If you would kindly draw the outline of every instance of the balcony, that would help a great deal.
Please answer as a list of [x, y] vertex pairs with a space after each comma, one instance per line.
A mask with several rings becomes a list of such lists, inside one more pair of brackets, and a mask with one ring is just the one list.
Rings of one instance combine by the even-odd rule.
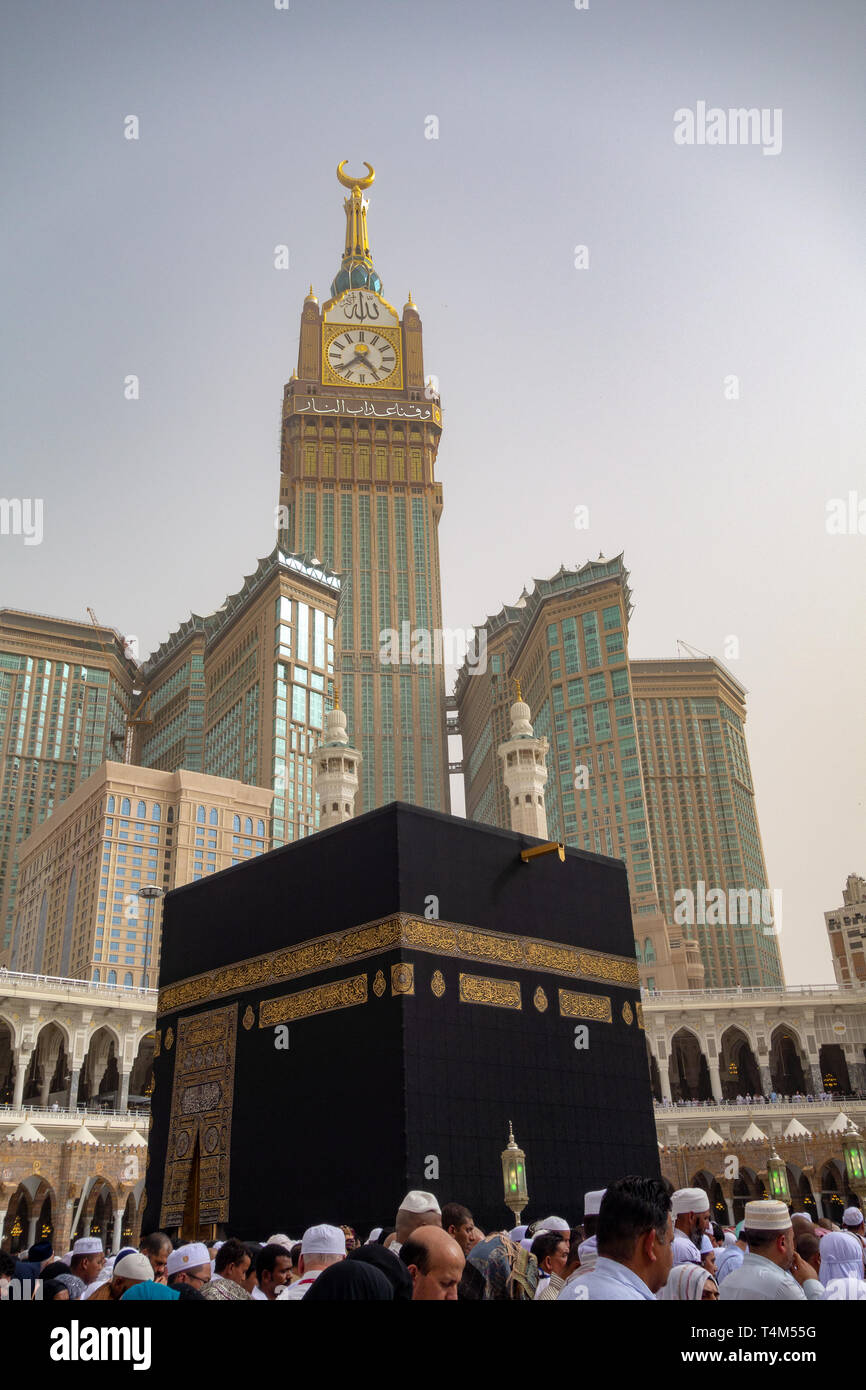
[[145, 1102], [139, 1108], [126, 1110], [79, 1108], [72, 1110], [52, 1107], [0, 1105], [0, 1142], [7, 1138], [10, 1132], [21, 1123], [29, 1121], [47, 1138], [64, 1138], [83, 1125], [103, 1143], [112, 1143], [133, 1129], [146, 1139], [150, 1126], [150, 1109]]

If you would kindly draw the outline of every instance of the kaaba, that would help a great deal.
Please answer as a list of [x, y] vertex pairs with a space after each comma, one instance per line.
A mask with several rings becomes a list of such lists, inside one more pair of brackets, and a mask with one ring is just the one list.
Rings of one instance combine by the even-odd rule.
[[396, 802], [167, 894], [165, 901], [144, 1229], [262, 1239], [275, 1229], [298, 1233], [315, 1222], [349, 1223], [361, 1231], [393, 1222], [401, 1197], [414, 1187], [469, 1206], [483, 1230], [499, 1230], [514, 1223], [503, 1201], [501, 1157], [511, 1124], [526, 1158], [529, 1198], [524, 1219], [556, 1213], [577, 1224], [584, 1192], [630, 1173], [659, 1174], [659, 1164], [624, 862], [572, 848], [523, 859], [520, 851], [542, 846], [530, 837]]

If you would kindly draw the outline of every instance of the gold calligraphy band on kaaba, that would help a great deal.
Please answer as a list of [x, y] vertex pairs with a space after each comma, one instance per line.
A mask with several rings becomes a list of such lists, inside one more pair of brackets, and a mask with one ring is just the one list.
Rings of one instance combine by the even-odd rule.
[[509, 1008], [518, 1010], [522, 1008], [522, 1003], [520, 985], [517, 981], [497, 979], [460, 973], [459, 978], [459, 998], [462, 1003], [483, 1004]]
[[259, 1028], [265, 1028], [368, 1002], [367, 976], [365, 974], [318, 986], [292, 994], [261, 1001], [259, 1009]]
[[558, 992], [560, 1012], [561, 1016], [608, 1023], [612, 1023], [612, 1009], [610, 997], [575, 992], [560, 988]]
[[390, 947], [408, 947], [436, 955], [455, 957], [468, 961], [541, 971], [595, 983], [637, 988], [639, 981], [636, 959], [530, 937], [482, 930], [471, 926], [416, 918], [403, 913], [344, 932], [311, 940], [164, 986], [159, 996], [158, 1017], [201, 1002], [276, 985], [338, 965], [382, 953]]

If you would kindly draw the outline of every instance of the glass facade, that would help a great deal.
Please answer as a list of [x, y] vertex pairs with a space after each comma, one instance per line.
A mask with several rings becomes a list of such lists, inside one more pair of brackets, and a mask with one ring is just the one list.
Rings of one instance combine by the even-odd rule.
[[[0, 760], [3, 769], [0, 793], [0, 948], [9, 947], [15, 922], [18, 875], [16, 848], [105, 758], [122, 760], [130, 686], [124, 687], [110, 669], [90, 628], [60, 623], [56, 632], [48, 619], [43, 626], [17, 627], [12, 614], [0, 626]], [[37, 654], [43, 632], [57, 647], [67, 638], [70, 648], [94, 648], [89, 661], [48, 659]], [[14, 647], [27, 644], [33, 654], [16, 651]], [[36, 621], [23, 614], [27, 624]]]

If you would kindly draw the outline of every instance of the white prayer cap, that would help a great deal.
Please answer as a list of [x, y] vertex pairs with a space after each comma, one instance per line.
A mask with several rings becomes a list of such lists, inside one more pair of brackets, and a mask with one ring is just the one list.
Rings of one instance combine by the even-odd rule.
[[367, 1239], [366, 1243], [371, 1244], [378, 1241], [379, 1236], [381, 1235], [384, 1228], [380, 1227], [374, 1227], [371, 1231]]
[[113, 1276], [143, 1282], [154, 1279], [154, 1272], [150, 1260], [145, 1256], [139, 1253], [126, 1255], [114, 1264]]
[[729, 1247], [737, 1244], [737, 1238], [735, 1232], [727, 1230], [724, 1233], [724, 1246]]
[[716, 1249], [706, 1232], [702, 1237], [701, 1241], [700, 1250], [701, 1255], [712, 1253]]
[[584, 1199], [584, 1217], [599, 1215], [601, 1202], [607, 1189], [601, 1189], [592, 1191], [586, 1193]]
[[674, 1192], [672, 1198], [672, 1210], [674, 1217], [690, 1212], [701, 1213], [709, 1210], [709, 1199], [705, 1190], [700, 1188], [683, 1188]]
[[539, 1234], [542, 1232], [569, 1232], [571, 1228], [566, 1220], [558, 1216], [550, 1216], [537, 1224], [535, 1233]]
[[859, 1208], [853, 1207], [849, 1207], [844, 1210], [842, 1220], [843, 1225], [849, 1227], [858, 1227], [863, 1221], [863, 1213]]
[[269, 1245], [273, 1244], [285, 1248], [287, 1252], [291, 1253], [292, 1246], [296, 1243], [287, 1235], [280, 1232], [269, 1237], [265, 1243]]
[[309, 1228], [305, 1231], [302, 1240], [302, 1252], [303, 1256], [312, 1255], [346, 1255], [346, 1239], [345, 1234], [340, 1228], [327, 1224], [320, 1224]]
[[181, 1271], [210, 1265], [210, 1256], [206, 1245], [200, 1241], [186, 1244], [171, 1252], [168, 1256], [166, 1266], [166, 1272], [169, 1277]]
[[103, 1253], [103, 1247], [101, 1239], [94, 1237], [83, 1237], [76, 1240], [73, 1245], [72, 1256], [83, 1256]]
[[418, 1190], [410, 1190], [400, 1204], [400, 1210], [418, 1214], [423, 1213], [434, 1212], [441, 1215], [441, 1208], [435, 1196], [431, 1193]]
[[517, 1225], [508, 1232], [508, 1238], [514, 1242], [522, 1242], [526, 1235], [527, 1229], [527, 1225]]
[[748, 1241], [748, 1232], [777, 1231], [784, 1231], [792, 1227], [790, 1212], [786, 1204], [779, 1200], [757, 1200], [746, 1203], [743, 1234]]

